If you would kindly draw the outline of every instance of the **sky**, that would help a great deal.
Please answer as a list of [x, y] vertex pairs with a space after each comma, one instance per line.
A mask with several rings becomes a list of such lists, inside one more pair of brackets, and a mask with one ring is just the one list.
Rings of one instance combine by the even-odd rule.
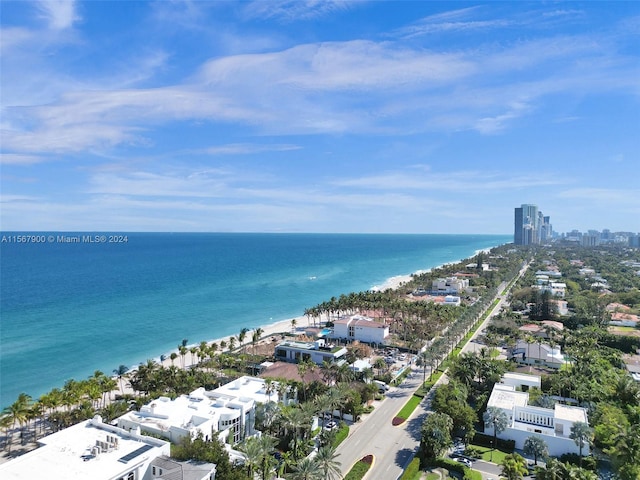
[[1, 169], [0, 224], [1, 231], [69, 231], [443, 233], [513, 234], [514, 207], [535, 203], [559, 232], [587, 229], [640, 232], [640, 2], [583, 2], [281, 1], [1, 1], [0, 6]]

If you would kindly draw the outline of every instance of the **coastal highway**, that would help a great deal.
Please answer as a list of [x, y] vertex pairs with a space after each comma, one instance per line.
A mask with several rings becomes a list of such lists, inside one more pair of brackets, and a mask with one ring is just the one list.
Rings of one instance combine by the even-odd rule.
[[[399, 426], [392, 426], [392, 420], [416, 390], [420, 387], [422, 380], [422, 370], [414, 366], [411, 374], [399, 387], [392, 387], [382, 402], [376, 402], [376, 407], [372, 413], [366, 416], [359, 422], [351, 426], [350, 435], [336, 450], [341, 467], [342, 475], [346, 475], [355, 463], [366, 455], [372, 454], [375, 458], [374, 463], [367, 475], [367, 480], [389, 480], [396, 479], [400, 476], [419, 448], [421, 426], [430, 410], [431, 395], [427, 396], [418, 406], [408, 421]], [[498, 289], [499, 303], [490, 311], [485, 320], [470, 340], [463, 348], [462, 352], [473, 351], [476, 345], [471, 341], [483, 331], [493, 315], [499, 311], [506, 297], [502, 293], [508, 284], [502, 283]], [[495, 477], [497, 466], [476, 461], [474, 467], [482, 471], [484, 478]], [[448, 381], [444, 374], [437, 383]], [[525, 265], [520, 272], [521, 277], [529, 265]]]

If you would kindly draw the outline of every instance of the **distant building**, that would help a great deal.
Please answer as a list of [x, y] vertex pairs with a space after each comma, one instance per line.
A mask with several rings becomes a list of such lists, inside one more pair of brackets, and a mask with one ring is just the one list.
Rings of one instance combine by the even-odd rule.
[[319, 339], [313, 342], [307, 342], [286, 340], [279, 343], [275, 348], [274, 356], [277, 360], [295, 363], [306, 360], [310, 360], [318, 365], [322, 365], [325, 361], [331, 363], [342, 363], [348, 350], [344, 347], [339, 347], [331, 345], [324, 339]]
[[[516, 449], [524, 449], [524, 443], [528, 437], [536, 435], [541, 437], [547, 445], [550, 456], [560, 456], [566, 453], [579, 453], [579, 449], [574, 440], [570, 438], [572, 426], [579, 421], [588, 424], [587, 411], [583, 407], [568, 406], [556, 403], [553, 409], [529, 406], [529, 393], [515, 390], [522, 387], [525, 383], [518, 385], [517, 379], [511, 379], [510, 384], [498, 383], [494, 387], [488, 402], [487, 406], [497, 408], [505, 412], [509, 420], [508, 426], [504, 431], [497, 434], [498, 438], [510, 440], [514, 440]], [[485, 434], [494, 435], [493, 427], [485, 424]], [[582, 454], [589, 455], [589, 450], [588, 445], [583, 448]], [[531, 385], [530, 380], [525, 380], [526, 384]]]
[[514, 208], [514, 245], [536, 245], [544, 243], [551, 239], [553, 234], [549, 216], [545, 216], [538, 209], [537, 205], [527, 204], [522, 204], [521, 207]]
[[97, 416], [91, 420], [87, 420], [42, 438], [39, 442], [40, 447], [0, 465], [0, 477], [4, 480], [18, 480], [44, 478], [51, 480], [85, 479], [98, 480], [128, 480], [151, 479], [150, 465], [157, 457], [170, 455], [170, 445], [168, 441], [142, 435], [137, 431], [127, 431], [117, 427], [103, 423], [101, 417]]
[[432, 293], [445, 294], [453, 294], [458, 295], [468, 290], [469, 288], [469, 282], [468, 278], [460, 278], [453, 276], [455, 277], [439, 278], [432, 281]]
[[334, 321], [334, 326], [333, 337], [352, 341], [355, 340], [362, 342], [373, 344], [383, 344], [389, 336], [389, 326], [384, 323], [376, 321], [372, 318], [359, 315], [351, 315], [353, 316], [344, 317]]
[[640, 322], [640, 318], [638, 315], [622, 312], [611, 312], [611, 318], [608, 325], [620, 326], [633, 327], [637, 327]]

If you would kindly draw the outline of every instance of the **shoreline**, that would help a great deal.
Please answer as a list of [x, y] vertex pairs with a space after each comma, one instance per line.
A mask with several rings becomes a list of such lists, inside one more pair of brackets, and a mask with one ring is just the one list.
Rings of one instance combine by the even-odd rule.
[[[300, 333], [300, 330], [311, 327], [311, 319], [304, 315], [298, 316], [276, 321], [272, 323], [251, 328], [247, 327], [240, 328], [247, 328], [247, 339], [244, 343], [245, 346], [251, 344], [251, 339], [250, 335], [260, 327], [263, 331], [259, 341], [264, 341], [264, 339], [278, 334], [287, 333], [292, 333], [292, 321], [295, 320], [296, 324], [296, 333]], [[410, 274], [395, 275], [387, 279], [380, 285], [375, 285], [368, 290], [372, 291], [383, 291], [389, 289], [395, 290], [412, 279], [412, 275], [428, 272], [446, 265], [446, 262], [432, 269], [419, 270]], [[155, 362], [164, 367], [169, 367], [172, 363], [169, 357], [172, 353], [179, 353], [177, 348], [162, 354], [166, 356], [163, 362], [160, 355], [152, 358]], [[223, 340], [228, 344], [231, 337], [237, 337], [237, 333], [224, 336], [206, 340], [207, 345], [214, 343], [219, 345]], [[197, 363], [199, 361], [192, 362], [190, 353], [186, 353], [184, 361], [184, 368], [188, 368]], [[138, 366], [145, 362], [139, 362], [138, 365], [132, 366], [127, 372], [127, 374], [136, 370]], [[199, 347], [200, 343], [186, 344], [186, 348]], [[223, 352], [218, 349], [218, 353], [229, 353], [228, 348]], [[320, 320], [319, 325], [327, 323]], [[240, 348], [237, 344], [234, 350]], [[182, 364], [182, 359], [177, 360]], [[305, 326], [302, 322], [306, 322]]]
[[[204, 341], [209, 345], [215, 343], [219, 344], [224, 340], [228, 344], [230, 337], [236, 337], [236, 351], [238, 346], [237, 336], [242, 328], [247, 328], [247, 336], [243, 345], [251, 345], [251, 335], [258, 328], [262, 329], [261, 341], [273, 335], [291, 331], [291, 321], [295, 319], [298, 333], [313, 325], [313, 319], [304, 315], [300, 315], [274, 321], [268, 324], [254, 325], [250, 322], [238, 325], [235, 333], [219, 335], [203, 335], [202, 338], [210, 338]], [[475, 250], [469, 255], [452, 260], [444, 261], [435, 266], [416, 270], [411, 273], [390, 276], [383, 283], [371, 285], [367, 290], [372, 291], [383, 291], [389, 288], [395, 290], [403, 284], [411, 280], [414, 275], [429, 272], [440, 269], [445, 265], [459, 263], [476, 255], [480, 252], [486, 252], [506, 243], [498, 243], [492, 246]], [[117, 365], [124, 365], [127, 369], [125, 377], [136, 370], [147, 361], [151, 360], [164, 367], [172, 366], [170, 356], [172, 352], [179, 353], [177, 346], [165, 352], [156, 350], [152, 353], [132, 356], [138, 360], [128, 364], [124, 362], [113, 363]], [[182, 369], [184, 359], [184, 369], [199, 362], [198, 357], [188, 352], [183, 357], [179, 355], [172, 364]], [[186, 344], [187, 349], [200, 346], [201, 341]], [[107, 376], [117, 379], [116, 375], [108, 368], [104, 371]], [[61, 388], [63, 385], [55, 385], [50, 388]], [[134, 393], [129, 389], [125, 388], [125, 393]], [[42, 394], [48, 393], [52, 389], [46, 389]], [[307, 305], [302, 308], [308, 308], [314, 305]], [[347, 294], [354, 290], [341, 292]], [[320, 325], [326, 322], [321, 319]], [[39, 396], [33, 396], [36, 401]], [[222, 353], [219, 348], [217, 353]], [[78, 380], [85, 379], [81, 376]], [[163, 354], [165, 359], [161, 361]]]

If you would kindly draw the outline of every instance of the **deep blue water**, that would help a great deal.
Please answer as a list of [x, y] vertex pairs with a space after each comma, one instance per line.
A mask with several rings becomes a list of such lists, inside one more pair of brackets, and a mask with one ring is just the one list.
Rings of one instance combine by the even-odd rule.
[[472, 256], [478, 250], [510, 242], [510, 235], [229, 234], [127, 233], [127, 243], [54, 243], [30, 244], [4, 242], [0, 244], [0, 406], [4, 407], [13, 402], [21, 391], [35, 398], [71, 378], [82, 379], [99, 369], [109, 374], [120, 364], [131, 366], [174, 349], [185, 338], [190, 344], [238, 333], [242, 327], [251, 328], [302, 315], [306, 308], [343, 293], [367, 290], [393, 276], [408, 274]]

